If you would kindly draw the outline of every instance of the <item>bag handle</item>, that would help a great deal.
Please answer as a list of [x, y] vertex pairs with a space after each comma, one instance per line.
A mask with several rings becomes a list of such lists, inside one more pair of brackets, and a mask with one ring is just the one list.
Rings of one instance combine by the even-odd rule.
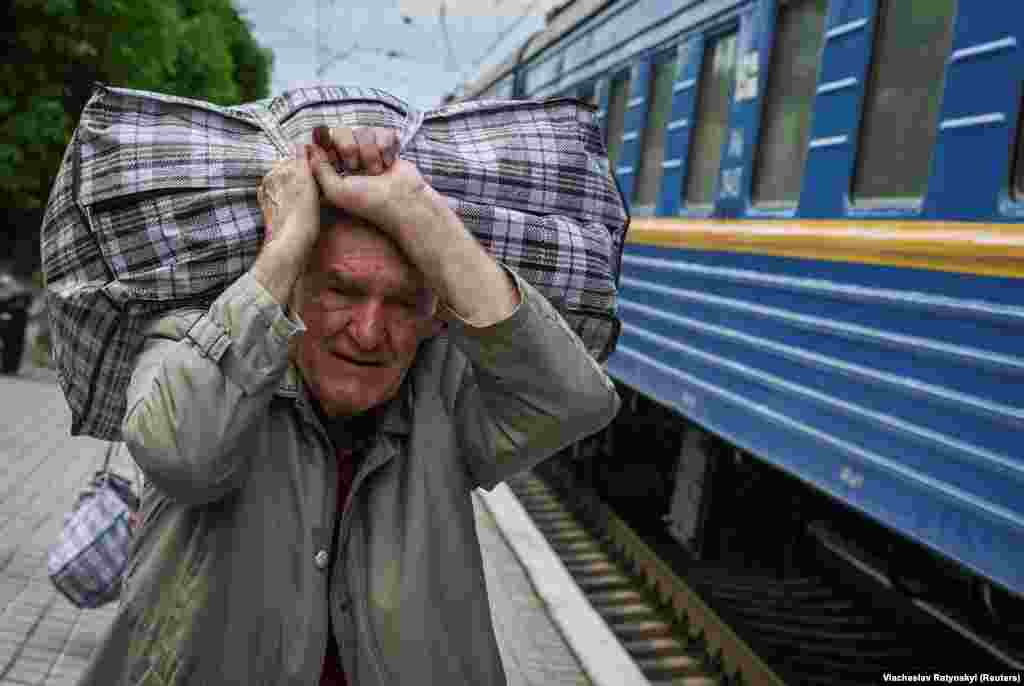
[[116, 449], [117, 444], [114, 442], [109, 442], [108, 444], [102, 469], [101, 468], [101, 473], [105, 474], [109, 474], [109, 466], [113, 455]]
[[404, 151], [413, 138], [419, 131], [423, 123], [425, 114], [421, 111], [413, 108], [409, 108], [401, 133], [399, 137], [399, 154]]
[[[108, 475], [112, 473], [110, 469], [110, 463], [118, 448], [118, 442], [109, 442], [106, 452], [102, 469], [99, 471], [103, 475]], [[132, 461], [135, 477], [135, 483], [139, 489], [140, 495], [143, 489], [144, 485], [143, 473], [137, 462], [133, 458]]]

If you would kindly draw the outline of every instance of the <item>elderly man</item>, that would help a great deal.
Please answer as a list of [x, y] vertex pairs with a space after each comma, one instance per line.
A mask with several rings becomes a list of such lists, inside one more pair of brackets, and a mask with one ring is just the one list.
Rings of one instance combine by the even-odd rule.
[[[117, 618], [82, 681], [86, 686], [259, 684], [298, 686], [347, 682], [350, 686], [504, 684], [505, 678], [493, 633], [470, 492], [490, 487], [608, 424], [620, 404], [612, 384], [550, 304], [529, 285], [490, 257], [411, 163], [394, 159], [395, 135], [387, 129], [336, 129], [319, 133], [303, 158], [276, 166], [260, 189], [268, 237], [253, 267], [205, 309], [182, 310], [153, 322], [133, 373], [122, 435], [148, 478], [139, 533]], [[332, 162], [365, 173], [339, 177]]]

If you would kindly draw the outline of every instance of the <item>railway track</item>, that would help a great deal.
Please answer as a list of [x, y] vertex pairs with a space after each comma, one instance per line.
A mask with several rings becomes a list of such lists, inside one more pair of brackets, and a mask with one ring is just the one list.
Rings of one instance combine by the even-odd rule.
[[742, 626], [750, 637], [751, 646], [770, 663], [779, 667], [794, 683], [839, 684], [868, 684], [877, 682], [882, 673], [912, 662], [915, 656], [914, 648], [901, 639], [901, 626], [888, 623], [873, 612], [835, 590], [821, 577], [803, 577], [784, 581], [762, 576], [739, 577], [721, 570], [703, 568], [688, 577], [688, 581], [721, 612], [722, 616]]
[[574, 492], [574, 510], [567, 507], [555, 490], [535, 475], [526, 474], [509, 481], [509, 485], [592, 604], [654, 686], [816, 685], [851, 686], [880, 683], [885, 672], [975, 670], [997, 672], [1003, 667], [987, 655], [957, 641], [940, 627], [910, 621], [868, 601], [824, 576], [809, 574], [788, 579], [709, 566], [687, 568], [685, 580], [626, 524], [592, 494]]
[[[741, 664], [745, 666], [743, 683], [782, 686], [782, 682], [696, 597], [681, 598], [679, 589], [670, 588], [664, 569], [653, 575], [644, 572], [659, 563], [652, 552], [639, 562], [635, 557], [624, 557], [615, 544], [625, 532], [596, 531], [584, 525], [538, 477], [524, 475], [508, 481], [510, 487], [596, 610], [603, 618], [653, 686], [732, 686]], [[632, 544], [642, 544], [637, 538]], [[685, 611], [681, 605], [688, 601]]]

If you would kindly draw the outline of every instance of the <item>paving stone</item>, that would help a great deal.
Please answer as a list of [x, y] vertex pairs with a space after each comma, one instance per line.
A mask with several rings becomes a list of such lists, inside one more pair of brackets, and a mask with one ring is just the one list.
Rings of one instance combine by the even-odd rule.
[[60, 649], [43, 648], [31, 645], [23, 645], [17, 656], [17, 661], [45, 661], [52, 664], [59, 657]]
[[25, 644], [38, 649], [51, 649], [58, 650], [62, 648], [67, 640], [69, 634], [34, 634], [28, 638]]
[[62, 656], [52, 667], [50, 671], [50, 676], [79, 675], [84, 672], [88, 665], [88, 659], [74, 657]]
[[26, 662], [20, 662], [16, 661], [12, 667], [7, 672], [5, 678], [16, 681], [22, 681], [33, 684], [37, 684], [45, 678], [49, 670], [49, 664]]
[[1, 620], [6, 624], [10, 624], [16, 622], [25, 622], [34, 623], [40, 620], [46, 608], [20, 602], [8, 606]]
[[37, 624], [33, 632], [33, 639], [36, 637], [56, 637], [65, 638], [70, 634], [75, 626], [63, 623], [57, 623], [47, 622], [40, 620]]
[[25, 634], [22, 632], [18, 632], [10, 631], [0, 627], [0, 648], [7, 645], [19, 645], [23, 644], [26, 638]]
[[16, 658], [13, 663], [13, 668], [21, 668], [28, 671], [38, 671], [47, 672], [57, 659], [57, 654], [53, 653], [43, 656], [36, 654], [29, 655], [23, 650]]
[[81, 675], [81, 670], [74, 673], [62, 674], [55, 675], [51, 673], [47, 675], [46, 679], [42, 682], [42, 686], [76, 686]]
[[67, 631], [71, 629], [77, 622], [77, 618], [73, 616], [63, 616], [47, 614], [40, 619], [40, 625], [44, 627], [51, 627], [55, 630], [59, 629]]
[[0, 641], [5, 640], [24, 640], [31, 636], [34, 631], [36, 626], [36, 622], [29, 621], [22, 618], [4, 618], [0, 627]]
[[83, 611], [73, 606], [64, 599], [60, 599], [52, 605], [47, 614], [57, 617], [65, 617], [73, 619], [77, 621], [84, 616]]
[[58, 636], [65, 639], [71, 634], [75, 626], [75, 622], [59, 621], [48, 621], [44, 618], [38, 625], [34, 631], [34, 635], [47, 636]]
[[14, 663], [17, 657], [17, 650], [12, 651], [3, 651], [0, 655], [0, 674], [11, 665]]

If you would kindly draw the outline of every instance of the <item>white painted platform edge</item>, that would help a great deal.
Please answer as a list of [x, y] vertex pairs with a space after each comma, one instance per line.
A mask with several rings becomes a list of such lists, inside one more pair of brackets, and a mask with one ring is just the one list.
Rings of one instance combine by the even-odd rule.
[[649, 682], [603, 619], [590, 604], [554, 551], [532, 521], [518, 499], [505, 483], [500, 483], [490, 493], [480, 490], [474, 491], [493, 516], [502, 535], [526, 570], [527, 576], [557, 627], [595, 686], [651, 686]]

